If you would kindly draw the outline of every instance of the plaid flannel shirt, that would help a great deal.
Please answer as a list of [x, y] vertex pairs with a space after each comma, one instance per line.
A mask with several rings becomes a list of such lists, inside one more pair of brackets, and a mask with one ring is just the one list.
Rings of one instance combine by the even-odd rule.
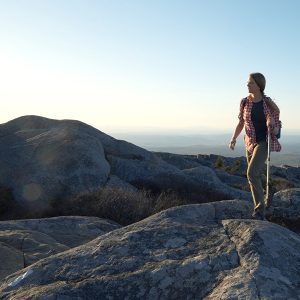
[[[252, 153], [254, 149], [257, 144], [256, 139], [255, 129], [251, 118], [251, 114], [253, 103], [248, 97], [242, 99], [240, 105], [239, 120], [244, 122], [245, 130], [245, 134], [244, 138], [245, 146], [248, 152]], [[266, 119], [270, 116], [272, 116], [275, 122], [275, 127], [281, 127], [281, 124], [279, 120], [279, 112], [275, 111], [271, 111], [266, 102], [264, 97], [263, 99], [263, 106], [264, 112]], [[281, 146], [279, 142], [274, 133], [271, 133], [271, 145], [270, 150], [278, 152], [281, 150]], [[266, 143], [268, 139], [268, 134], [266, 134]]]

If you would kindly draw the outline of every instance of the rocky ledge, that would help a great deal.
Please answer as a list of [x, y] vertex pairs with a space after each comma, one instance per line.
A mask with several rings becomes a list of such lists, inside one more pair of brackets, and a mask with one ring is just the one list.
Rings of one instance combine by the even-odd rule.
[[0, 285], [0, 299], [142, 299], [295, 299], [299, 299], [300, 275], [300, 239], [299, 235], [281, 226], [265, 221], [251, 220], [249, 215], [251, 208], [248, 201], [230, 200], [206, 204], [199, 204], [177, 207], [166, 210], [134, 224], [114, 230], [95, 239], [88, 243], [55, 255], [43, 259], [5, 278]]
[[0, 280], [10, 274], [26, 267], [36, 262], [41, 259], [52, 255], [86, 243], [105, 233], [120, 227], [120, 225], [108, 220], [101, 219], [94, 217], [56, 217], [52, 218], [5, 221], [0, 222], [0, 255], [1, 259], [0, 270]]

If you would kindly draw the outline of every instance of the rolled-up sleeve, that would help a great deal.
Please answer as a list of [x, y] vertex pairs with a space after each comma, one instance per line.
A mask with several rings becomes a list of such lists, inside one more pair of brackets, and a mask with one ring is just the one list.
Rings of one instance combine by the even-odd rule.
[[240, 102], [240, 107], [238, 117], [239, 121], [242, 122], [244, 121], [243, 115], [245, 104], [245, 99], [242, 99]]
[[279, 119], [280, 115], [279, 117], [279, 112], [275, 111], [272, 112], [273, 119], [274, 117], [275, 127], [277, 127], [281, 128], [281, 121]]

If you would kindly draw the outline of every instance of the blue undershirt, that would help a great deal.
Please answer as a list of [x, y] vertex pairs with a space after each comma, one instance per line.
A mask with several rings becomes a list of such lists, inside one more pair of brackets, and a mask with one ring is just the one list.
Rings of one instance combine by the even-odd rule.
[[251, 119], [253, 123], [255, 130], [256, 138], [256, 142], [266, 141], [267, 129], [266, 122], [266, 118], [264, 112], [263, 106], [263, 102], [262, 100], [258, 102], [253, 102], [253, 104], [251, 114]]

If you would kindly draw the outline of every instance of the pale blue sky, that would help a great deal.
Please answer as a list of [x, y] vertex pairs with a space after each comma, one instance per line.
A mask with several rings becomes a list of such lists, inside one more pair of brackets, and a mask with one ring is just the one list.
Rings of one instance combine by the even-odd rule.
[[34, 114], [57, 119], [78, 119], [108, 133], [127, 131], [142, 132], [199, 132], [211, 129], [216, 131], [233, 130], [236, 124], [240, 98], [247, 95], [246, 83], [249, 72], [262, 72], [267, 78], [266, 93], [276, 100], [281, 109], [281, 118], [285, 129], [300, 129], [299, 117], [300, 105], [298, 88], [300, 84], [300, 1], [294, 0], [279, 1], [275, 0], [210, 0], [204, 1], [180, 0], [93, 0], [0, 0], [0, 94], [1, 100], [0, 123], [27, 114]]

